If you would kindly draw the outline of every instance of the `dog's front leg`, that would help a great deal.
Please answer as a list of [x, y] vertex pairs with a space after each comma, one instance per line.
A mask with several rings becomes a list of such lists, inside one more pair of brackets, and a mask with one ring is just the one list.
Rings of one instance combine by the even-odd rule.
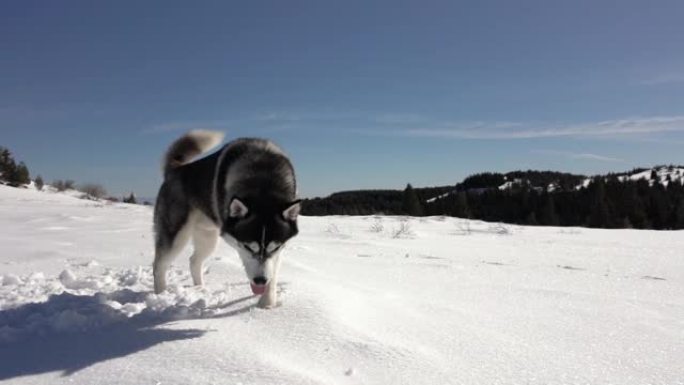
[[276, 254], [278, 255], [273, 256], [274, 269], [273, 270], [273, 275], [271, 279], [268, 284], [266, 291], [259, 300], [258, 305], [259, 307], [269, 309], [277, 306], [278, 289], [277, 285], [278, 281], [278, 275], [280, 267], [280, 254]]

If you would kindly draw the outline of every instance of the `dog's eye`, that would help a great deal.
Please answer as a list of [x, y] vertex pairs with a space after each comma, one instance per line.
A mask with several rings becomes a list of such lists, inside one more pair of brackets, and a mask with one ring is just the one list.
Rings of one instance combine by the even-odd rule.
[[243, 243], [242, 246], [248, 251], [252, 253], [256, 253], [259, 252], [259, 247], [258, 243], [254, 242], [249, 242], [251, 243]]
[[272, 243], [271, 241], [267, 247], [267, 252], [271, 253], [279, 249], [282, 245], [282, 243], [273, 241]]

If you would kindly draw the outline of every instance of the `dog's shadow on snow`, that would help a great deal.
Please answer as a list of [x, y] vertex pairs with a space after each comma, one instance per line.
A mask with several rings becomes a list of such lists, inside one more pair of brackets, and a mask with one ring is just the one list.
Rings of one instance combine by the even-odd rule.
[[64, 377], [95, 364], [146, 350], [160, 343], [194, 339], [202, 336], [210, 330], [163, 328], [159, 326], [182, 320], [230, 317], [251, 311], [256, 305], [245, 303], [256, 296], [250, 295], [210, 308], [210, 314], [189, 306], [176, 305], [160, 312], [145, 310], [130, 318], [103, 302], [113, 299], [122, 304], [143, 302], [149, 293], [125, 289], [110, 293], [98, 293], [94, 295], [75, 295], [67, 293], [51, 296], [46, 302], [26, 304], [17, 308], [0, 311], [0, 381], [22, 376], [61, 371]]

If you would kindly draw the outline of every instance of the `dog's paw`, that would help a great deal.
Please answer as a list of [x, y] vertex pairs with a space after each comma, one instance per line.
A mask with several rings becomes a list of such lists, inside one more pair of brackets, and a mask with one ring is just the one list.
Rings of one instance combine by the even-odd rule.
[[165, 283], [161, 284], [157, 282], [155, 282], [154, 285], [154, 292], [155, 294], [159, 294], [163, 293], [166, 289], [166, 285]]

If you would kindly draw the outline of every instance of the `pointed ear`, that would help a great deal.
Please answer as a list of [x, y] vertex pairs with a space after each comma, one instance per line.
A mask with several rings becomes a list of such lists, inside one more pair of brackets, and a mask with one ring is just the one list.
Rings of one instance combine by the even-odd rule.
[[229, 217], [234, 218], [242, 218], [246, 217], [249, 211], [246, 205], [240, 200], [236, 197], [232, 198], [229, 208]]
[[282, 215], [284, 219], [292, 221], [296, 220], [301, 210], [301, 200], [297, 200], [293, 202], [283, 211]]

